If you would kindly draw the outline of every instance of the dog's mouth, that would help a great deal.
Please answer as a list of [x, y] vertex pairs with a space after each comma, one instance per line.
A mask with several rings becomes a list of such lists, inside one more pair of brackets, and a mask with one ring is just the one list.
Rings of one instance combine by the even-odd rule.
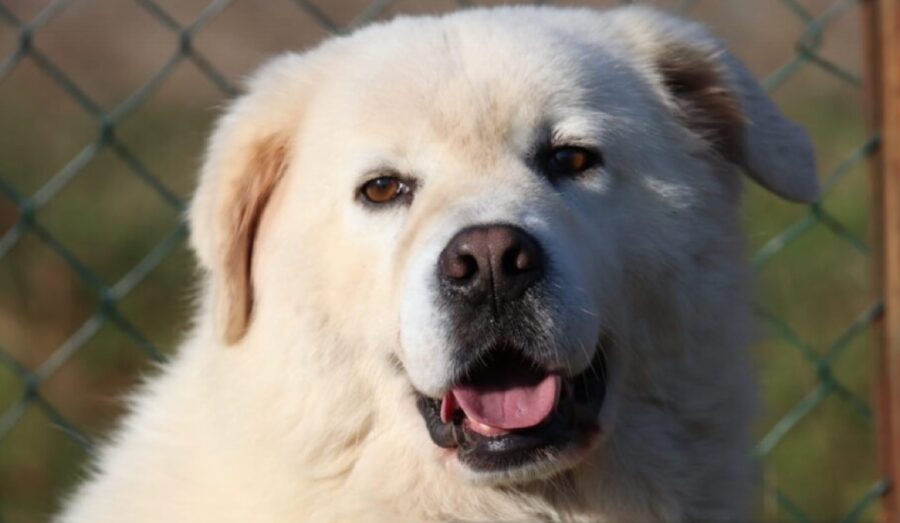
[[443, 448], [456, 449], [458, 459], [471, 469], [481, 472], [501, 472], [558, 458], [567, 451], [586, 447], [592, 438], [600, 432], [599, 415], [606, 394], [607, 382], [607, 364], [602, 348], [598, 347], [590, 366], [579, 375], [567, 377], [561, 373], [543, 367], [513, 348], [500, 346], [492, 350], [465, 373], [466, 377], [458, 382], [440, 399], [417, 394], [417, 405], [433, 442]]

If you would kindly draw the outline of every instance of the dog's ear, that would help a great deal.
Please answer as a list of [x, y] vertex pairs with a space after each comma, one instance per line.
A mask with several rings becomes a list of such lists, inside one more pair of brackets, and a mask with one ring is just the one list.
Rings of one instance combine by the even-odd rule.
[[623, 8], [618, 15], [624, 18], [620, 23], [643, 62], [653, 66], [666, 99], [688, 127], [712, 144], [723, 157], [742, 168], [754, 180], [777, 195], [790, 200], [809, 203], [816, 200], [818, 192], [815, 157], [811, 143], [802, 128], [785, 118], [743, 64], [701, 26], [645, 7]]
[[245, 94], [231, 103], [217, 123], [210, 138], [198, 186], [189, 210], [191, 243], [203, 268], [208, 271], [213, 288], [216, 329], [226, 344], [233, 344], [242, 338], [249, 325], [254, 299], [251, 270], [254, 242], [261, 217], [271, 196], [290, 162], [292, 144], [299, 126], [308, 84], [303, 56], [287, 55], [272, 60], [251, 78]]

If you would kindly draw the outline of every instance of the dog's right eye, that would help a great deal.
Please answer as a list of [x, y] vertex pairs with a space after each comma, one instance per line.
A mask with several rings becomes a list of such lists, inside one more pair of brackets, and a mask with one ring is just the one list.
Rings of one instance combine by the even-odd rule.
[[553, 178], [570, 177], [577, 175], [592, 168], [597, 165], [602, 165], [602, 158], [599, 153], [582, 147], [574, 146], [559, 146], [551, 149], [545, 154], [544, 163], [544, 167], [547, 173]]
[[378, 205], [391, 203], [399, 198], [411, 195], [411, 185], [395, 176], [383, 176], [369, 180], [364, 183], [360, 189], [360, 194], [367, 202]]

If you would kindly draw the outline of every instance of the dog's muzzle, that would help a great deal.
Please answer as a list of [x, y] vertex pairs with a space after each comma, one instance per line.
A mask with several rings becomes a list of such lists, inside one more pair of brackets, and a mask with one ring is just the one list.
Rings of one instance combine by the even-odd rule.
[[433, 442], [440, 447], [457, 449], [460, 461], [477, 471], [503, 471], [551, 458], [557, 453], [581, 446], [599, 431], [599, 413], [605, 396], [607, 364], [599, 341], [591, 365], [577, 376], [566, 375], [556, 358], [555, 341], [545, 324], [551, 314], [545, 280], [550, 264], [540, 243], [520, 227], [500, 224], [469, 227], [455, 235], [440, 254], [436, 274], [442, 293], [442, 306], [452, 321], [455, 346], [459, 347], [454, 359], [455, 377], [442, 398], [433, 398], [418, 394], [417, 403]]

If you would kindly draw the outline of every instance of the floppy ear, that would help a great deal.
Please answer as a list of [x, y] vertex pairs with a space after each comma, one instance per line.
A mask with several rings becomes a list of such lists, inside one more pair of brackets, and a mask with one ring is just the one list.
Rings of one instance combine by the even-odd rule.
[[217, 123], [210, 139], [198, 186], [189, 209], [191, 243], [203, 267], [208, 271], [213, 288], [214, 310], [216, 329], [227, 345], [240, 341], [248, 327], [253, 307], [252, 263], [254, 242], [261, 217], [271, 196], [290, 161], [292, 143], [300, 122], [306, 86], [304, 58], [298, 55], [287, 55], [272, 60], [251, 78], [245, 94], [231, 103]]
[[814, 152], [811, 143], [802, 128], [785, 118], [746, 68], [721, 43], [711, 36], [699, 25], [644, 7], [622, 8], [620, 22], [643, 61], [654, 68], [665, 96], [688, 127], [707, 140], [728, 160], [742, 168], [756, 182], [781, 197], [798, 202], [814, 202], [819, 194]]

